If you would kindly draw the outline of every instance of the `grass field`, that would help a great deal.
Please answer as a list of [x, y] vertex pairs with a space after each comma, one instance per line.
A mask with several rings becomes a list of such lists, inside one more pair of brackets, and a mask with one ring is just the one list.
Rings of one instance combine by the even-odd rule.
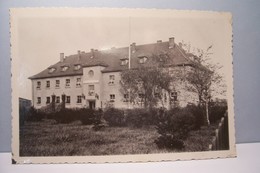
[[78, 121], [68, 124], [56, 124], [54, 120], [44, 120], [40, 122], [25, 122], [25, 125], [21, 128], [20, 135], [20, 156], [68, 156], [105, 155], [132, 154], [164, 153], [169, 152], [201, 151], [204, 151], [208, 149], [208, 145], [210, 144], [215, 126], [205, 127], [200, 130], [191, 132], [188, 138], [185, 142], [186, 148], [180, 151], [163, 149], [158, 148], [154, 141], [158, 136], [157, 130], [153, 127], [138, 128], [120, 127], [106, 127], [99, 131], [94, 131], [91, 125], [83, 125]]

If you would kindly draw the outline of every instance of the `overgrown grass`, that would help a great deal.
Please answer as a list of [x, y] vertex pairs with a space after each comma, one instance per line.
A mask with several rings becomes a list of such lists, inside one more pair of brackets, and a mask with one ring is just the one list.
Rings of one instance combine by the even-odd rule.
[[[117, 127], [106, 127], [99, 131], [92, 130], [93, 125], [82, 125], [79, 120], [69, 124], [57, 124], [55, 120], [45, 119], [40, 122], [25, 122], [25, 123], [20, 132], [20, 156], [71, 156], [102, 155], [136, 154], [160, 153], [173, 152], [179, 152], [178, 150], [160, 149], [157, 146], [154, 142], [158, 137], [158, 134], [154, 126], [150, 126], [143, 128]], [[200, 130], [191, 132], [187, 140], [185, 140], [185, 149], [180, 151], [202, 151], [207, 150], [208, 144], [215, 127], [208, 127]]]

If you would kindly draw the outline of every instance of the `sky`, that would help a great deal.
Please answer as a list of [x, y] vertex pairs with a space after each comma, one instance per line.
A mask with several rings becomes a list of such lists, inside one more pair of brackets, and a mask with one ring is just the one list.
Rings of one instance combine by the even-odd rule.
[[213, 63], [220, 63], [223, 67], [222, 72], [226, 74], [231, 67], [224, 63], [230, 54], [231, 42], [231, 35], [228, 20], [220, 14], [208, 15], [204, 13], [197, 16], [192, 13], [172, 13], [148, 14], [140, 12], [138, 13], [124, 13], [124, 11], [116, 12], [111, 15], [108, 13], [98, 13], [88, 12], [81, 9], [80, 11], [74, 10], [60, 12], [56, 11], [50, 13], [44, 9], [36, 11], [25, 11], [26, 15], [20, 13], [14, 14], [17, 16], [16, 25], [15, 49], [17, 49], [17, 57], [19, 65], [19, 73], [17, 77], [19, 88], [19, 96], [24, 98], [31, 99], [31, 81], [27, 78], [36, 74], [53, 64], [59, 61], [59, 55], [62, 51], [67, 56], [72, 54], [76, 54], [78, 50], [89, 52], [91, 48], [102, 50], [114, 47], [125, 47], [134, 42], [138, 45], [143, 44], [154, 43], [158, 40], [167, 41], [171, 37], [175, 37], [175, 41], [189, 43], [192, 47], [206, 50], [211, 45], [213, 45], [211, 58]]

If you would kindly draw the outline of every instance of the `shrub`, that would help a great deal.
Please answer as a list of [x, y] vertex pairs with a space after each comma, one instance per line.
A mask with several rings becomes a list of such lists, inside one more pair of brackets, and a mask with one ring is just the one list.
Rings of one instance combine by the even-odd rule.
[[70, 123], [79, 119], [78, 117], [79, 117], [78, 111], [76, 110], [73, 111], [72, 109], [63, 109], [57, 112], [53, 113], [53, 119], [55, 119], [57, 123], [62, 123], [66, 124]]
[[200, 129], [201, 126], [205, 125], [206, 121], [205, 119], [206, 115], [205, 112], [205, 108], [194, 105], [189, 105], [186, 107], [187, 111], [189, 111], [194, 116], [195, 120], [195, 129]]
[[215, 123], [221, 119], [224, 115], [227, 110], [227, 106], [219, 105], [211, 105], [209, 108], [209, 119], [211, 123]]
[[35, 122], [40, 121], [43, 119], [44, 115], [44, 113], [42, 111], [38, 110], [33, 107], [31, 107], [28, 113], [28, 116], [26, 116], [26, 121], [31, 121]]
[[157, 126], [157, 130], [160, 135], [158, 139], [155, 140], [155, 142], [159, 148], [180, 149], [184, 148], [184, 142], [183, 142], [187, 137], [189, 132], [194, 129], [195, 125], [195, 119], [193, 115], [186, 109], [174, 109], [169, 111], [165, 114], [165, 115], [161, 117], [159, 122]]
[[155, 125], [157, 123], [158, 117], [158, 109], [151, 109], [149, 110], [141, 108], [137, 108], [135, 109], [131, 109], [127, 110], [126, 119], [127, 125], [132, 127], [136, 127], [138, 128], [142, 127], [146, 125]]
[[126, 118], [123, 110], [118, 109], [114, 108], [107, 108], [104, 112], [104, 119], [107, 121], [110, 126], [125, 126], [126, 124]]

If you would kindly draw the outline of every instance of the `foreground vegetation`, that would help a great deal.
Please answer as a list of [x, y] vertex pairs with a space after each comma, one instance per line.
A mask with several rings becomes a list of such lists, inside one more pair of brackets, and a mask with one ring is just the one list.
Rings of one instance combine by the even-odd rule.
[[129, 127], [106, 127], [98, 131], [93, 130], [93, 125], [82, 125], [79, 120], [69, 124], [57, 124], [55, 120], [45, 119], [39, 122], [25, 122], [25, 124], [21, 130], [20, 135], [20, 156], [70, 156], [101, 155], [133, 154], [163, 153], [170, 152], [200, 151], [208, 150], [208, 145], [210, 144], [214, 130], [214, 126], [204, 127], [201, 130], [193, 131], [185, 141], [186, 149], [179, 150], [175, 149], [159, 148], [154, 142], [158, 137], [159, 135], [154, 127], [133, 128]]
[[86, 155], [106, 155], [129, 154], [139, 154], [156, 153], [175, 152], [198, 151], [206, 151], [211, 143], [214, 135], [214, 131], [217, 127], [216, 125], [220, 117], [220, 114], [224, 114], [226, 108], [220, 107], [214, 107], [212, 115], [212, 122], [210, 126], [203, 126], [203, 117], [198, 108], [193, 106], [181, 109], [175, 109], [167, 111], [162, 109], [146, 110], [142, 109], [126, 110], [122, 110], [111, 108], [105, 110], [104, 112], [100, 110], [96, 111], [87, 109], [73, 110], [63, 110], [55, 113], [49, 114], [32, 109], [24, 124], [20, 129], [20, 156], [57, 156]]

